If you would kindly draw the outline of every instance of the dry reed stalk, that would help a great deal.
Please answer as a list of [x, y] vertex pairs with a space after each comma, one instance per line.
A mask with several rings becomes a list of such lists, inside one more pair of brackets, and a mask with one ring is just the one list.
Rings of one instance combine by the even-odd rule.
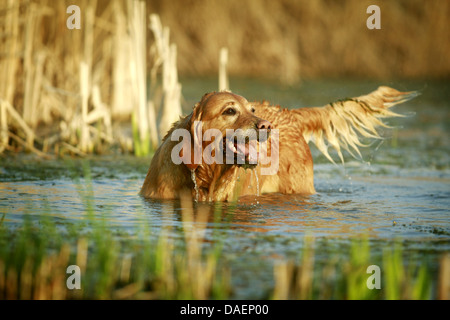
[[115, 32], [113, 33], [114, 41], [114, 45], [113, 66], [112, 70], [113, 74], [113, 87], [112, 116], [117, 118], [122, 117], [129, 117], [133, 110], [133, 105], [129, 100], [127, 93], [133, 91], [131, 75], [129, 71], [129, 64], [131, 52], [131, 40], [127, 32], [127, 18], [122, 7], [122, 1], [118, 0], [114, 0], [112, 3], [113, 9], [116, 14], [114, 15], [115, 27]]
[[19, 137], [11, 132], [8, 132], [8, 135], [15, 141], [21, 145], [26, 149], [45, 159], [51, 159], [53, 158], [49, 155], [37, 149], [32, 145], [24, 141]]
[[[162, 139], [170, 128], [172, 124], [178, 120], [182, 113], [180, 99], [181, 101], [181, 85], [178, 80], [177, 63], [177, 48], [175, 44], [170, 44], [170, 32], [167, 27], [163, 27], [158, 15], [152, 14], [150, 17], [150, 28], [154, 36], [153, 55], [153, 64], [151, 72], [152, 97], [153, 105], [162, 105], [162, 113], [159, 126], [159, 135]], [[157, 72], [162, 67], [162, 104], [159, 99], [156, 93], [157, 89]]]
[[27, 23], [25, 24], [24, 59], [24, 78], [25, 76], [24, 91], [23, 118], [26, 123], [31, 124], [31, 111], [32, 105], [31, 101], [33, 93], [32, 93], [34, 73], [35, 69], [33, 65], [32, 57], [34, 33], [36, 29], [36, 24], [38, 7], [35, 3], [31, 3], [27, 8], [27, 13], [26, 17]]
[[[70, 152], [81, 157], [86, 157], [87, 155], [87, 154], [76, 147], [69, 144], [65, 142], [63, 142], [60, 144], [61, 148], [65, 148], [66, 149]], [[55, 152], [58, 153], [60, 152]]]
[[37, 47], [39, 43], [35, 44], [37, 34], [36, 32], [41, 24], [43, 17], [51, 14], [52, 10], [43, 4], [38, 6], [36, 3], [31, 3], [27, 6], [26, 17], [26, 21], [24, 35], [24, 43], [23, 47], [24, 55], [23, 69], [25, 78], [24, 85], [24, 90], [23, 111], [22, 113], [24, 121], [34, 129], [43, 116], [43, 112], [38, 112], [38, 108], [41, 92], [42, 82], [43, 80], [44, 66], [46, 54]]
[[6, 288], [6, 279], [5, 274], [6, 276], [6, 271], [5, 262], [2, 260], [0, 260], [0, 300], [4, 300], [5, 298], [5, 292], [4, 288]]
[[219, 62], [219, 91], [229, 90], [229, 82], [227, 73], [228, 59], [228, 48], [222, 48], [220, 49]]
[[130, 63], [131, 79], [133, 80], [134, 111], [138, 125], [139, 142], [141, 149], [144, 154], [148, 153], [149, 143], [149, 139], [155, 139], [155, 137], [149, 137], [149, 131], [150, 125], [148, 122], [146, 88], [146, 34], [145, 3], [137, 0], [129, 0], [127, 3], [129, 16], [128, 19], [131, 41], [131, 56]]
[[302, 264], [301, 268], [299, 272], [298, 282], [297, 282], [299, 298], [302, 299], [310, 299], [312, 295], [313, 282], [314, 272], [314, 243], [315, 239], [311, 236], [305, 236], [305, 248], [303, 251]]
[[[0, 104], [5, 111], [5, 114], [9, 113], [11, 119], [15, 120], [15, 121], [21, 128], [24, 132], [26, 136], [26, 146], [32, 148], [35, 137], [34, 131], [30, 128], [15, 109], [8, 101], [0, 99]], [[1, 118], [3, 119], [7, 119], [7, 116], [3, 117]], [[7, 126], [6, 129], [7, 131]]]
[[[14, 79], [18, 62], [18, 58], [16, 54], [18, 49], [19, 29], [19, 3], [13, 0], [8, 0], [5, 5], [1, 9], [6, 10], [5, 17], [0, 20], [1, 30], [4, 35], [4, 46], [2, 46], [2, 54], [6, 57], [0, 60], [0, 74], [4, 76], [4, 80], [0, 82], [0, 99], [2, 98], [10, 104], [14, 103], [13, 99], [14, 97], [15, 83]], [[8, 120], [7, 107], [6, 103], [0, 101], [0, 153], [3, 152], [8, 145], [9, 141], [8, 132]]]
[[91, 1], [83, 0], [83, 6], [85, 9], [85, 19], [83, 31], [84, 41], [84, 48], [82, 61], [80, 61], [80, 83], [81, 109], [80, 138], [80, 145], [79, 147], [82, 152], [92, 152], [93, 146], [89, 132], [88, 117], [88, 100], [92, 92], [91, 90], [92, 86], [92, 56], [94, 48], [94, 32], [95, 12], [97, 4], [96, 0]]
[[9, 140], [8, 133], [8, 123], [6, 106], [6, 102], [2, 101], [0, 101], [0, 153], [1, 153], [5, 150], [8, 145]]
[[7, 34], [4, 48], [7, 50], [5, 59], [3, 64], [2, 73], [5, 77], [5, 80], [0, 82], [1, 83], [3, 82], [3, 87], [0, 93], [5, 100], [12, 104], [14, 103], [13, 98], [14, 98], [15, 84], [14, 80], [19, 60], [18, 54], [19, 28], [19, 11], [20, 3], [13, 0], [8, 0], [6, 7], [6, 16], [4, 19], [4, 29]]
[[150, 134], [152, 146], [155, 147], [159, 144], [157, 139], [158, 135], [156, 123], [157, 123], [157, 118], [155, 110], [155, 106], [154, 101], [150, 100], [147, 102], [148, 118], [148, 122], [150, 125], [150, 129], [151, 133]]
[[279, 300], [294, 299], [301, 299], [303, 300], [312, 298], [313, 281], [314, 271], [314, 251], [313, 247], [314, 243], [314, 238], [307, 236], [305, 238], [305, 247], [303, 250], [303, 255], [301, 265], [297, 266], [296, 267], [292, 261], [284, 261], [274, 264], [274, 274], [275, 284], [273, 296], [273, 299]]
[[5, 287], [9, 289], [6, 292], [5, 299], [8, 300], [15, 300], [17, 299], [18, 291], [18, 275], [15, 269], [11, 269], [13, 270], [7, 270], [6, 275], [5, 283], [6, 285]]
[[151, 14], [149, 18], [150, 22], [149, 27], [152, 32], [154, 39], [153, 45], [151, 46], [150, 51], [152, 58], [151, 62], [152, 66], [150, 72], [150, 100], [153, 106], [156, 117], [156, 112], [158, 112], [161, 106], [162, 94], [158, 79], [158, 74], [163, 64], [166, 53], [165, 53], [167, 46], [165, 43], [167, 43], [169, 34], [169, 30], [167, 27], [163, 29], [159, 16], [155, 14]]
[[28, 257], [27, 259], [26, 257], [25, 263], [20, 273], [19, 294], [20, 295], [19, 299], [24, 300], [30, 300], [32, 296], [32, 286], [33, 282], [32, 269], [32, 259]]
[[95, 34], [94, 33], [94, 26], [96, 17], [95, 13], [97, 6], [97, 0], [83, 0], [83, 7], [85, 11], [85, 21], [83, 31], [84, 40], [84, 44], [83, 59], [87, 65], [89, 71], [92, 71], [93, 61], [94, 39]]
[[178, 121], [182, 113], [180, 100], [181, 98], [181, 85], [178, 81], [177, 68], [176, 64], [177, 58], [177, 52], [176, 45], [172, 44], [166, 52], [169, 54], [164, 58], [163, 79], [163, 90], [164, 96], [163, 107], [163, 111], [160, 122], [159, 132], [161, 137], [163, 138], [174, 122]]
[[[159, 69], [163, 62], [163, 55], [161, 54], [164, 50], [165, 46], [164, 45], [164, 39], [167, 38], [164, 34], [161, 22], [159, 16], [156, 14], [151, 14], [149, 18], [150, 20], [149, 28], [150, 28], [153, 34], [154, 38], [154, 42], [150, 50], [153, 54], [152, 55], [152, 66], [150, 74], [151, 76], [151, 86], [156, 88], [157, 84], [157, 74]], [[167, 26], [165, 32], [168, 33], [168, 29]]]
[[438, 294], [438, 298], [442, 300], [450, 300], [450, 254], [448, 253], [441, 258], [439, 276]]
[[50, 120], [49, 111], [45, 112], [47, 108], [46, 108], [44, 103], [43, 109], [44, 112], [39, 113], [38, 109], [41, 96], [43, 77], [43, 71], [45, 59], [45, 53], [39, 51], [36, 55], [36, 70], [34, 76], [34, 84], [32, 89], [31, 104], [31, 108], [30, 106], [31, 112], [29, 122], [32, 127], [35, 128], [40, 120], [44, 119], [48, 121]]
[[286, 300], [290, 298], [291, 289], [292, 277], [294, 273], [294, 266], [292, 262], [282, 261], [284, 262], [279, 262], [274, 265], [274, 278], [275, 284], [273, 296], [273, 300]]
[[92, 149], [92, 145], [90, 139], [88, 123], [88, 110], [89, 88], [89, 67], [86, 62], [82, 61], [80, 64], [80, 84], [81, 106], [81, 119], [77, 118], [74, 118], [73, 126], [76, 128], [79, 127], [80, 131], [80, 150], [83, 152], [88, 152]]
[[90, 124], [99, 120], [102, 120], [105, 127], [105, 132], [99, 132], [103, 139], [112, 144], [113, 140], [112, 127], [112, 122], [111, 115], [109, 111], [108, 106], [101, 101], [100, 90], [99, 85], [94, 85], [92, 92], [92, 101], [94, 109], [89, 115], [91, 119], [87, 119]]

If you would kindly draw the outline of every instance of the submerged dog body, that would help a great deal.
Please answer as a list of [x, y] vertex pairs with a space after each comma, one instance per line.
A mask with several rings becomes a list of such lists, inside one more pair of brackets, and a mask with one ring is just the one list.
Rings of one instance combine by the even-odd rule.
[[[393, 106], [415, 97], [416, 92], [402, 92], [386, 87], [381, 87], [370, 94], [356, 98], [341, 100], [323, 107], [305, 108], [290, 110], [263, 103], [248, 102], [245, 98], [230, 92], [215, 92], [204, 95], [200, 102], [195, 105], [192, 113], [176, 122], [166, 135], [151, 161], [150, 168], [141, 190], [141, 195], [148, 198], [165, 199], [176, 199], [187, 192], [199, 201], [229, 201], [245, 195], [256, 195], [273, 192], [288, 194], [315, 194], [313, 175], [313, 161], [308, 142], [313, 141], [322, 153], [332, 162], [327, 150], [331, 145], [342, 159], [341, 147], [351, 153], [359, 153], [358, 147], [362, 146], [357, 135], [379, 139], [376, 126], [385, 126], [380, 119], [399, 115], [388, 110]], [[179, 142], [177, 134], [180, 129], [190, 133], [189, 138]], [[227, 161], [213, 161], [204, 157], [209, 147], [210, 155], [216, 160], [225, 157]], [[240, 133], [229, 138], [230, 128]], [[256, 151], [257, 159], [251, 153]], [[236, 139], [241, 139], [241, 143], [236, 143]], [[178, 157], [174, 162], [174, 155]]]

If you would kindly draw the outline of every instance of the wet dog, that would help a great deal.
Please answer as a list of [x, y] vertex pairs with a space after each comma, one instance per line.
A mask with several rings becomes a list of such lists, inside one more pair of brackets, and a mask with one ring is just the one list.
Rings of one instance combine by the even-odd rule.
[[149, 170], [140, 193], [146, 198], [167, 199], [175, 199], [187, 193], [199, 201], [229, 201], [248, 194], [256, 195], [273, 192], [288, 194], [292, 193], [309, 195], [315, 193], [313, 175], [313, 161], [308, 143], [312, 141], [329, 160], [333, 161], [327, 150], [330, 145], [335, 149], [342, 161], [342, 148], [353, 154], [359, 154], [360, 141], [358, 137], [380, 138], [375, 128], [383, 125], [382, 118], [400, 116], [389, 109], [393, 106], [406, 101], [416, 96], [417, 92], [401, 92], [388, 87], [379, 87], [376, 91], [360, 97], [341, 100], [322, 107], [304, 108], [289, 110], [267, 103], [249, 102], [243, 97], [227, 91], [208, 93], [194, 107], [192, 113], [175, 123], [164, 138], [152, 159]]

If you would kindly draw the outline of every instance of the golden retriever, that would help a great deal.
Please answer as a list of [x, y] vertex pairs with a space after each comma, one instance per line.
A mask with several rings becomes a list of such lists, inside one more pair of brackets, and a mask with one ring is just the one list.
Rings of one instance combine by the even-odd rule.
[[379, 138], [376, 127], [385, 126], [380, 119], [399, 115], [389, 110], [393, 106], [417, 96], [417, 92], [401, 92], [388, 87], [380, 87], [375, 91], [362, 97], [341, 100], [322, 107], [303, 108], [290, 110], [266, 103], [249, 102], [243, 97], [227, 91], [207, 93], [194, 107], [192, 113], [176, 122], [163, 139], [151, 162], [149, 170], [140, 193], [143, 197], [159, 199], [175, 199], [188, 192], [196, 201], [231, 201], [245, 195], [257, 195], [273, 192], [288, 194], [292, 193], [309, 195], [315, 193], [313, 174], [313, 161], [308, 142], [313, 141], [318, 148], [329, 160], [333, 162], [327, 150], [329, 146], [333, 147], [343, 162], [341, 147], [351, 153], [359, 153], [360, 142], [358, 136]]

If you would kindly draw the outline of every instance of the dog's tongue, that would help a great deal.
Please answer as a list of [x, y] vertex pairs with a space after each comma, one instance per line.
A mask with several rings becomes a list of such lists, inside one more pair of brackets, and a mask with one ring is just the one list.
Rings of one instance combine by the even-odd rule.
[[249, 150], [247, 146], [245, 145], [247, 144], [241, 143], [237, 143], [236, 146], [236, 148], [239, 153], [245, 155], [243, 156], [247, 156], [249, 154]]
[[247, 158], [250, 163], [257, 163], [258, 156], [258, 152], [255, 145], [256, 142], [251, 142], [249, 145], [241, 143], [236, 144], [236, 148], [237, 152]]

